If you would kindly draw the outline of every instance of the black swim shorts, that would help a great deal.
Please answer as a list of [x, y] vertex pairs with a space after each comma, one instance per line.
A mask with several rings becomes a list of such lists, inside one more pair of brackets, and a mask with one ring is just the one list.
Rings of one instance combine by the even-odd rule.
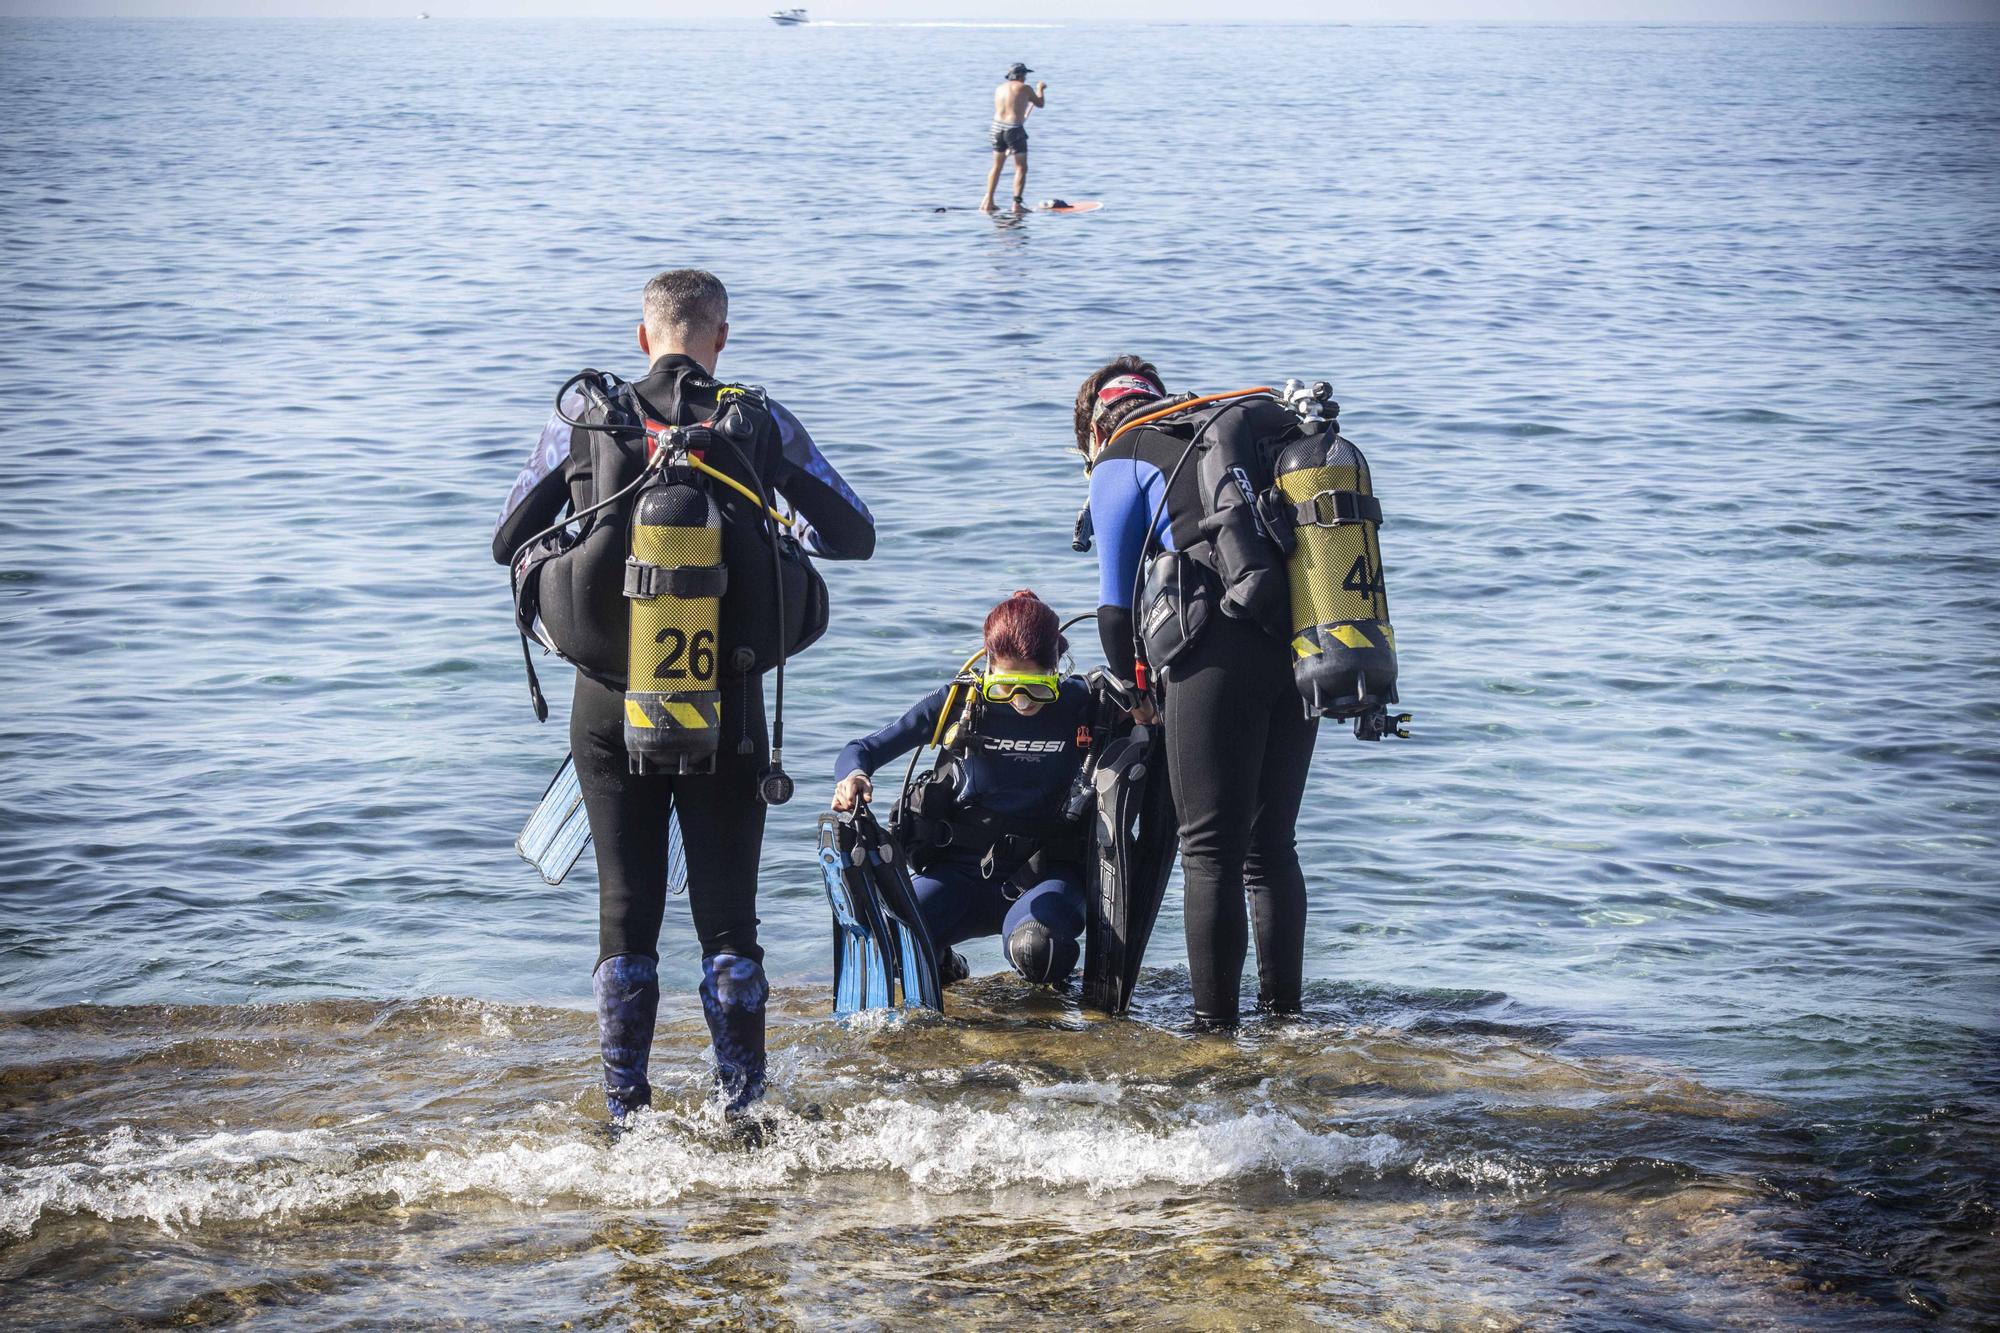
[[1028, 144], [1028, 137], [1024, 126], [996, 121], [991, 126], [991, 150], [995, 153], [1026, 153]]

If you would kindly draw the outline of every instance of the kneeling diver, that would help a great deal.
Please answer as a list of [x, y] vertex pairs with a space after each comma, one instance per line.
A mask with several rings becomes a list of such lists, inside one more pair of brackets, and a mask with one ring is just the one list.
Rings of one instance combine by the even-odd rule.
[[[898, 840], [908, 855], [918, 913], [932, 946], [940, 950], [971, 939], [999, 934], [1009, 963], [1030, 983], [1060, 985], [1075, 969], [1088, 912], [1082, 865], [1084, 831], [1065, 811], [1092, 738], [1093, 694], [1085, 679], [1057, 674], [1064, 645], [1056, 612], [1030, 591], [1019, 591], [993, 609], [984, 622], [985, 673], [964, 689], [958, 681], [938, 688], [890, 726], [848, 744], [838, 757], [832, 807], [845, 812], [873, 799], [872, 774], [895, 757], [942, 739], [940, 767], [915, 785], [897, 823]], [[954, 952], [939, 961], [946, 983], [966, 976], [966, 962]]]
[[[571, 379], [509, 499], [493, 541], [495, 559], [514, 568], [519, 627], [577, 666], [569, 740], [597, 853], [600, 936], [594, 979], [606, 1098], [615, 1124], [651, 1100], [648, 1066], [659, 996], [658, 941], [665, 906], [670, 811], [678, 810], [685, 839], [689, 905], [702, 950], [701, 994], [725, 1105], [737, 1113], [763, 1093], [766, 983], [755, 906], [766, 806], [787, 800], [790, 787], [765, 724], [763, 673], [776, 666], [781, 736], [784, 661], [825, 629], [825, 588], [805, 556], [866, 560], [876, 543], [871, 515], [791, 414], [756, 389], [719, 383], [712, 375], [728, 334], [726, 290], [713, 274], [672, 269], [647, 283], [637, 338], [651, 368], [634, 384], [589, 370]], [[781, 496], [796, 512], [781, 516], [771, 506]]]

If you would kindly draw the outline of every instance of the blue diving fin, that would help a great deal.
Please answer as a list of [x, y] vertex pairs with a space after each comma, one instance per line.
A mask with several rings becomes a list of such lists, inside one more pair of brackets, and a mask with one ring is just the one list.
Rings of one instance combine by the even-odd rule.
[[[536, 868], [546, 884], [560, 884], [580, 858], [591, 837], [582, 791], [572, 757], [567, 756], [516, 840], [515, 850]], [[668, 888], [675, 894], [686, 890], [687, 868], [679, 819], [676, 811], [669, 813]]]
[[843, 1017], [871, 1008], [889, 1007], [893, 985], [892, 966], [872, 887], [849, 862], [849, 848], [843, 847], [839, 816], [825, 813], [819, 820], [818, 855], [833, 919], [834, 983], [834, 1016]]
[[882, 913], [895, 947], [896, 970], [901, 1007], [942, 1011], [942, 984], [938, 953], [919, 912], [907, 860], [900, 845], [864, 809], [858, 813], [864, 821], [867, 856], [881, 899]]
[[869, 1008], [942, 1009], [942, 991], [937, 954], [921, 918], [901, 848], [864, 807], [849, 814], [821, 816], [818, 853], [834, 918], [835, 989], [834, 1014], [839, 1017]]

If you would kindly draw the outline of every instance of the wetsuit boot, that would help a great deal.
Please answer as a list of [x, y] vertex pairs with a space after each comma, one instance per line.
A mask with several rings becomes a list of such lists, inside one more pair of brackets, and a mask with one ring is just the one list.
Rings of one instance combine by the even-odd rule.
[[1040, 921], [1030, 919], [1019, 924], [1006, 940], [1005, 952], [1009, 962], [1023, 978], [1033, 984], [1057, 985], [1067, 979], [1077, 962], [1079, 947], [1075, 939], [1059, 939]]
[[732, 953], [717, 953], [704, 959], [700, 994], [715, 1053], [717, 1080], [729, 1115], [739, 1114], [764, 1094], [766, 1065], [765, 1010], [769, 987], [760, 962]]
[[651, 1104], [648, 1068], [659, 998], [657, 961], [644, 955], [622, 953], [600, 962], [593, 979], [606, 1098], [614, 1125], [621, 1125], [633, 1111]]

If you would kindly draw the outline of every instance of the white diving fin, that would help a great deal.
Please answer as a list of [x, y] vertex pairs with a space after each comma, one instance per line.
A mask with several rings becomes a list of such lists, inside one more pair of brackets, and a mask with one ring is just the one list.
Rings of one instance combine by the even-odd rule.
[[[515, 850], [536, 869], [547, 884], [559, 885], [580, 858], [591, 837], [583, 795], [572, 757], [567, 756], [515, 842]], [[687, 867], [678, 811], [669, 814], [668, 887], [673, 894], [686, 891]]]

